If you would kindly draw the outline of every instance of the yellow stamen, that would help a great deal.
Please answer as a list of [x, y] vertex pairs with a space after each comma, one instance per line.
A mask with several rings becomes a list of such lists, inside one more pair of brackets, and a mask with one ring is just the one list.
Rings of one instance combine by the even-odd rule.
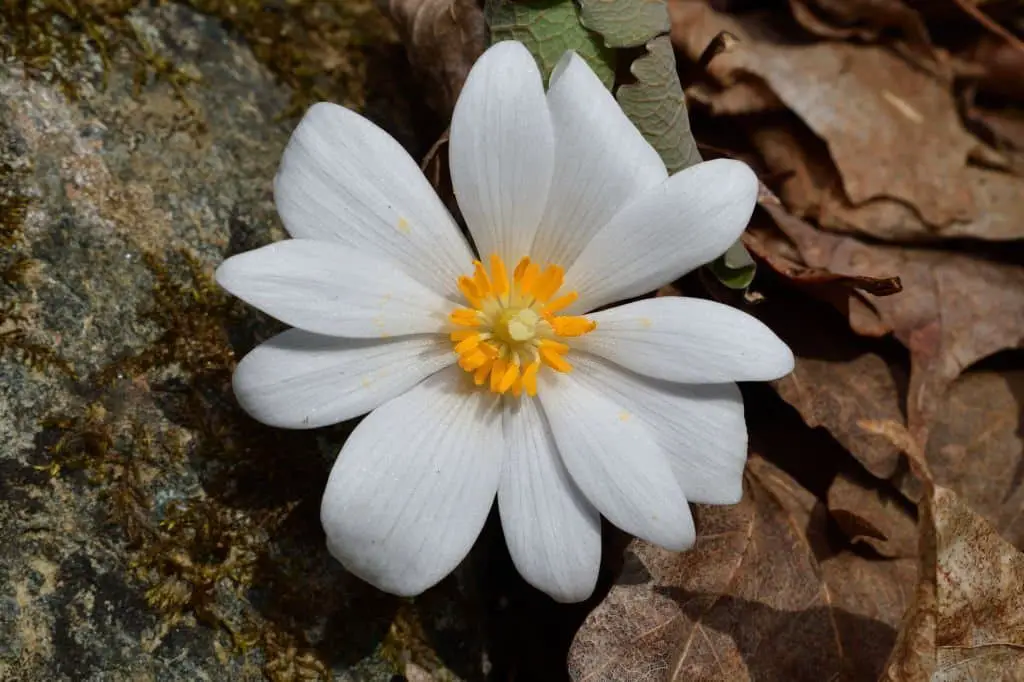
[[497, 347], [496, 347], [490, 343], [481, 343], [477, 350], [484, 353], [488, 358], [493, 359], [499, 357], [500, 352]]
[[507, 368], [507, 364], [504, 359], [499, 358], [494, 361], [490, 375], [490, 390], [497, 393], [501, 392], [499, 388]]
[[564, 279], [564, 271], [558, 265], [549, 265], [544, 271], [535, 285], [532, 292], [535, 298], [540, 301], [545, 302], [561, 287]]
[[550, 339], [544, 339], [540, 341], [539, 347], [542, 349], [547, 348], [559, 354], [564, 354], [568, 352], [570, 348], [567, 344]]
[[474, 327], [478, 327], [481, 322], [479, 311], [467, 308], [459, 308], [451, 312], [449, 318], [452, 323], [459, 326]]
[[578, 297], [577, 292], [571, 291], [547, 303], [542, 312], [542, 315], [549, 316], [566, 308], [576, 301]]
[[449, 335], [450, 340], [455, 343], [460, 342], [472, 336], [479, 335], [478, 331], [471, 329], [464, 329], [462, 330], [458, 330], [452, 331]]
[[522, 377], [518, 376], [511, 386], [511, 391], [513, 396], [519, 398], [522, 392]]
[[461, 276], [458, 280], [458, 288], [470, 304], [475, 308], [481, 308], [481, 297], [472, 279], [466, 276]]
[[479, 346], [481, 342], [481, 337], [478, 333], [470, 336], [458, 343], [455, 347], [455, 352], [460, 355], [462, 355], [473, 350]]
[[519, 287], [519, 291], [525, 296], [532, 296], [532, 290], [536, 283], [540, 275], [540, 267], [535, 263], [529, 261], [523, 271]]
[[475, 265], [473, 280], [479, 296], [484, 297], [489, 296], [491, 292], [491, 283], [481, 261], [474, 261], [474, 267]]
[[571, 371], [572, 367], [556, 349], [550, 346], [541, 346], [539, 350], [540, 355], [545, 364], [560, 372], [566, 373]]
[[508, 279], [505, 264], [498, 254], [492, 254], [490, 257], [492, 290], [494, 295], [500, 297], [508, 293], [509, 289]]
[[498, 387], [498, 393], [504, 393], [508, 391], [519, 377], [520, 373], [520, 369], [517, 364], [509, 363], [502, 377]]
[[555, 334], [559, 336], [570, 337], [576, 337], [584, 335], [594, 330], [598, 324], [584, 317], [576, 316], [563, 316], [561, 317], [554, 317], [548, 320]]
[[473, 381], [478, 386], [482, 386], [486, 380], [491, 370], [492, 362], [488, 362], [476, 369], [473, 374]]
[[519, 262], [514, 270], [513, 279], [514, 277], [514, 283], [518, 286], [522, 280], [525, 272], [530, 263], [529, 257], [523, 257]]
[[537, 389], [537, 374], [540, 364], [535, 362], [526, 367], [522, 374], [522, 386], [528, 396], [532, 397], [536, 395]]
[[459, 362], [460, 366], [467, 371], [471, 371], [475, 370], [489, 361], [488, 357], [483, 353], [478, 350], [475, 350], [470, 353], [462, 356], [461, 360]]

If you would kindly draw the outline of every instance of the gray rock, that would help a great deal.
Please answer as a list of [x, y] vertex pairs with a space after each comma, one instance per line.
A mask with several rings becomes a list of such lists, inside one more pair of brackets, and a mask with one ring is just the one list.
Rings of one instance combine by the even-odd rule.
[[[150, 77], [135, 94], [138, 59], [125, 50], [112, 52], [103, 89], [103, 61], [94, 49], [77, 64], [29, 71], [17, 53], [0, 65], [0, 218], [6, 239], [0, 265], [13, 282], [0, 284], [0, 680], [386, 680], [410, 662], [441, 679], [482, 676], [481, 637], [467, 626], [471, 591], [453, 578], [414, 602], [385, 596], [346, 574], [324, 549], [316, 511], [331, 462], [350, 425], [311, 433], [274, 432], [251, 421], [234, 406], [229, 383], [233, 360], [277, 327], [225, 298], [208, 279], [224, 256], [284, 237], [272, 206], [271, 181], [294, 119], [280, 119], [295, 94], [258, 62], [248, 44], [215, 21], [174, 4], [133, 11], [130, 22], [155, 50], [202, 80], [178, 93], [166, 79]], [[72, 82], [78, 98], [71, 99], [55, 73]]]

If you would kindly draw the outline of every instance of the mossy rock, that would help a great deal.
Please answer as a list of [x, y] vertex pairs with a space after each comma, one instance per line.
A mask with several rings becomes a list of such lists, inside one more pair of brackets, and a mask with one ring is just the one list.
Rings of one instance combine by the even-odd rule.
[[[344, 78], [340, 66], [326, 80], [267, 66], [288, 47], [276, 44], [268, 19], [228, 11], [266, 3], [196, 1], [155, 5], [125, 0], [76, 3], [34, 1], [32, 11], [76, 6], [83, 15], [35, 14], [36, 43], [6, 39], [7, 54], [0, 64], [0, 273], [0, 456], [0, 680], [389, 680], [410, 661], [445, 678], [478, 677], [482, 652], [478, 631], [467, 624], [473, 598], [454, 578], [416, 602], [387, 597], [348, 575], [326, 554], [318, 521], [318, 501], [331, 463], [350, 425], [301, 434], [263, 429], [234, 407], [229, 378], [236, 358], [277, 328], [222, 295], [209, 277], [223, 257], [285, 236], [272, 205], [271, 182], [299, 103], [320, 96], [363, 105], [406, 143], [420, 144], [394, 82], [375, 104], [370, 67], [402, 73], [401, 48], [386, 35], [359, 35], [368, 14], [354, 16], [352, 38], [330, 48], [358, 67]], [[25, 19], [3, 4], [0, 29], [7, 39]], [[47, 43], [47, 26], [77, 34]]]

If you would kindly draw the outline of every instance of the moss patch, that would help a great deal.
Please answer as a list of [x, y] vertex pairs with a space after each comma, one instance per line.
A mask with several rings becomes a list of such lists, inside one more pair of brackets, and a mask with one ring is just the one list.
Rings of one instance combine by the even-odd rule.
[[[367, 56], [372, 47], [396, 40], [392, 27], [368, 0], [176, 0], [180, 4], [224, 22], [228, 28], [239, 33], [257, 57], [276, 76], [293, 89], [293, 99], [285, 115], [297, 113], [316, 100], [336, 101], [359, 109], [364, 102]], [[31, 77], [57, 82], [70, 98], [78, 97], [81, 68], [98, 61], [100, 84], [105, 87], [113, 56], [120, 51], [127, 52], [136, 65], [135, 81], [138, 89], [153, 78], [169, 82], [183, 106], [195, 114], [187, 89], [200, 78], [154, 48], [130, 20], [132, 11], [148, 2], [144, 0], [0, 0], [0, 54], [19, 59]]]
[[23, 194], [22, 184], [29, 171], [15, 166], [5, 158], [10, 141], [0, 137], [0, 221], [0, 354], [12, 354], [36, 371], [52, 369], [74, 377], [73, 369], [54, 348], [52, 341], [30, 331], [30, 316], [26, 310], [25, 287], [36, 264], [29, 256], [23, 227], [32, 200]]

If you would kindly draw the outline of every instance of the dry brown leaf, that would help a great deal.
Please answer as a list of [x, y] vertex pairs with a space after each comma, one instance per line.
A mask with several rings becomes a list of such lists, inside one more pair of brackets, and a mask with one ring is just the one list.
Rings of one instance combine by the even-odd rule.
[[977, 680], [1004, 682], [1024, 680], [1024, 555], [1000, 537], [995, 529], [946, 488], [934, 486], [922, 500], [921, 528], [923, 579], [918, 588], [916, 604], [910, 610], [883, 679], [895, 682], [967, 682]]
[[784, 279], [792, 284], [819, 292], [837, 290], [841, 291], [860, 290], [880, 296], [890, 295], [903, 290], [899, 277], [867, 277], [843, 275], [819, 268], [812, 268], [803, 263], [791, 242], [772, 225], [763, 225], [756, 219], [742, 236], [743, 242], [750, 254], [769, 267]]
[[871, 276], [898, 272], [904, 285], [903, 293], [883, 298], [857, 293], [858, 301], [867, 301], [875, 313], [869, 316], [863, 306], [848, 308], [851, 326], [858, 332], [876, 336], [880, 326], [887, 329], [911, 352], [911, 370], [907, 404], [908, 425], [918, 442], [926, 442], [928, 426], [942, 402], [946, 390], [967, 366], [1000, 351], [1024, 345], [1024, 267], [988, 261], [968, 254], [867, 244], [853, 238], [825, 233], [786, 213], [781, 207], [762, 204], [779, 226], [795, 243], [806, 263], [835, 272]]
[[1024, 384], [1024, 371], [978, 371], [965, 373], [951, 388], [935, 418], [926, 450], [927, 459], [936, 483], [953, 490], [973, 509], [988, 520], [1010, 543], [1024, 549]]
[[487, 33], [482, 10], [474, 0], [377, 0], [378, 4], [390, 16], [397, 26], [412, 64], [428, 83], [424, 90], [429, 104], [445, 119], [449, 117], [470, 69], [485, 47]]
[[773, 176], [777, 178], [779, 194], [786, 206], [798, 216], [812, 218], [824, 228], [834, 231], [865, 234], [882, 240], [923, 241], [967, 237], [995, 241], [1024, 239], [1024, 178], [1009, 173], [968, 166], [965, 171], [967, 187], [980, 210], [975, 218], [938, 227], [927, 224], [910, 205], [894, 199], [878, 198], [855, 207], [844, 195], [840, 180], [823, 143], [792, 115], [776, 115], [767, 120], [761, 118], [750, 128], [750, 136]]
[[677, 47], [694, 60], [715, 35], [724, 30], [741, 38], [737, 46], [710, 62], [709, 74], [726, 90], [735, 83], [759, 78], [826, 143], [841, 179], [845, 196], [855, 205], [883, 196], [911, 204], [928, 224], [939, 226], [972, 219], [977, 212], [966, 174], [967, 155], [978, 144], [963, 128], [948, 84], [915, 68], [885, 48], [832, 42], [807, 45], [788, 45], [772, 42], [756, 15], [741, 20], [715, 12], [701, 1], [675, 0], [670, 5], [673, 21], [672, 38]]
[[1024, 80], [1019, 75], [1024, 72], [1024, 50], [996, 36], [984, 35], [971, 49], [968, 56], [971, 62], [981, 68], [981, 73], [977, 80], [980, 89], [1018, 100], [1024, 100]]
[[790, 8], [794, 17], [805, 29], [818, 36], [835, 39], [845, 39], [854, 37], [867, 41], [877, 41], [881, 33], [889, 29], [897, 29], [909, 44], [927, 54], [931, 54], [931, 43], [926, 26], [918, 13], [898, 0], [790, 0]]
[[815, 497], [765, 460], [753, 458], [746, 474], [744, 500], [736, 507], [697, 507], [699, 537], [694, 551], [674, 554], [635, 540], [628, 551], [650, 577], [649, 581], [621, 581], [589, 616], [574, 640], [568, 662], [573, 680], [602, 681], [703, 680], [784, 682], [837, 679], [871, 679], [877, 676], [896, 636], [893, 627], [905, 610], [904, 594], [914, 579], [914, 561], [870, 561], [847, 552], [831, 556], [824, 543], [825, 516]]
[[828, 492], [827, 503], [830, 514], [844, 534], [855, 544], [864, 543], [882, 556], [893, 558], [917, 556], [917, 535], [916, 520], [905, 510], [906, 501], [874, 481], [867, 480], [863, 474], [841, 473], [833, 480]]
[[[853, 343], [840, 318], [830, 321], [828, 309], [820, 310], [811, 305], [793, 300], [779, 301], [773, 297], [751, 311], [772, 328], [794, 351], [796, 361], [793, 373], [771, 383], [780, 396], [795, 409], [810, 427], [823, 427], [873, 475], [884, 480], [896, 472], [900, 462], [900, 451], [888, 440], [866, 432], [857, 423], [863, 419], [902, 421], [901, 397], [907, 380], [901, 367], [887, 362], [884, 358]], [[815, 319], [813, 326], [807, 323], [807, 319]]]

